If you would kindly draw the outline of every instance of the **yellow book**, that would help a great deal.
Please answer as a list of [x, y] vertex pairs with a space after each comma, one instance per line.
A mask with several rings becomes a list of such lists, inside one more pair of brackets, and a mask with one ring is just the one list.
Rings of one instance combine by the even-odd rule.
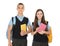
[[26, 32], [26, 27], [27, 29], [26, 24], [22, 24], [21, 27], [21, 31], [24, 30], [22, 31]]

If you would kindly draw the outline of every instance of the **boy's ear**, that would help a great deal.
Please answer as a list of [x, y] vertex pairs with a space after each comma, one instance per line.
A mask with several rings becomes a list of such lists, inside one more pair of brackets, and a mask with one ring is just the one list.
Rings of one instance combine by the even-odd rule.
[[16, 9], [18, 10], [18, 6]]
[[25, 8], [22, 9], [25, 10]]
[[18, 9], [17, 7], [16, 10]]

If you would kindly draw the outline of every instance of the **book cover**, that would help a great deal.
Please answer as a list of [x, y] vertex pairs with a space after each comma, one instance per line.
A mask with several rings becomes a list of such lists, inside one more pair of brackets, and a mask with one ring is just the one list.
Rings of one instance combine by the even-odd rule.
[[44, 31], [46, 29], [46, 25], [42, 23], [41, 23], [38, 30], [37, 31], [37, 32]]
[[21, 27], [21, 31], [27, 32], [26, 31], [26, 24], [22, 24]]

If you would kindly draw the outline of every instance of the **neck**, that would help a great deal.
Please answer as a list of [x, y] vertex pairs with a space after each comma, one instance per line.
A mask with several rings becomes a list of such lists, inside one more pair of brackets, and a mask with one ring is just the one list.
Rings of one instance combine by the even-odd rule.
[[19, 16], [23, 16], [23, 14], [18, 14]]
[[41, 19], [37, 19], [40, 21], [41, 21]]

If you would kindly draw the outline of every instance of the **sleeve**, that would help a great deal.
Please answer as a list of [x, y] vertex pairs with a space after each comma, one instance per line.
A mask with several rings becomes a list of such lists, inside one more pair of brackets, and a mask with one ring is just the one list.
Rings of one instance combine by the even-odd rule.
[[[8, 25], [8, 26], [12, 26], [13, 25], [12, 21], [12, 17]], [[8, 38], [8, 30], [7, 28], [6, 34], [7, 40]], [[12, 40], [12, 37], [11, 38]]]
[[47, 26], [47, 27], [49, 31], [50, 27], [49, 22]]
[[[8, 25], [12, 26], [12, 25], [16, 23], [16, 21], [15, 17], [13, 17], [12, 17], [9, 23]], [[13, 18], [13, 22], [12, 19], [12, 18]]]
[[8, 25], [11, 26], [13, 25], [12, 22], [12, 17]]
[[31, 22], [30, 22], [28, 18], [28, 22], [27, 26], [32, 26]]

